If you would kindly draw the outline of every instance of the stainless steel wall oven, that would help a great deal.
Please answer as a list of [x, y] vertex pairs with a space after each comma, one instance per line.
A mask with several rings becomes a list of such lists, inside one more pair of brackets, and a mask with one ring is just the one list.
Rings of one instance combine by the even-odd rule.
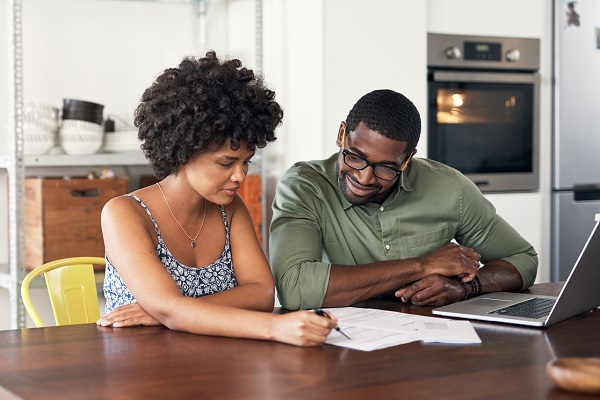
[[476, 183], [482, 192], [535, 191], [539, 188], [539, 45], [539, 39], [453, 35], [430, 33], [428, 39], [428, 158], [442, 162], [459, 170]]

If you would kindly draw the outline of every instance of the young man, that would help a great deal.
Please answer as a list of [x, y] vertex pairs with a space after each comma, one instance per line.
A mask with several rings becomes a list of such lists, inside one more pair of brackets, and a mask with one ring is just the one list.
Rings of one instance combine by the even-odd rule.
[[421, 130], [420, 115], [412, 102], [401, 94], [390, 90], [376, 90], [365, 95], [354, 105], [345, 122], [341, 122], [336, 141], [340, 151], [327, 159], [294, 164], [280, 179], [274, 201], [270, 240], [270, 259], [280, 302], [285, 309], [346, 306], [371, 298], [392, 293], [402, 301], [420, 305], [438, 306], [458, 301], [487, 292], [523, 290], [534, 283], [539, 259], [533, 247], [496, 213], [493, 206], [470, 180], [454, 169], [432, 160], [414, 157]]

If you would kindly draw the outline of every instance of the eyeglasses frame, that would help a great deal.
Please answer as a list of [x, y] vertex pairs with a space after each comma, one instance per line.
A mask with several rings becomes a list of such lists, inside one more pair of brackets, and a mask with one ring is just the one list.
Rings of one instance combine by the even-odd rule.
[[[379, 179], [387, 181], [392, 181], [398, 178], [402, 173], [416, 152], [417, 151], [412, 151], [406, 158], [401, 165], [400, 169], [393, 168], [384, 164], [377, 163], [373, 163], [361, 156], [346, 149], [346, 125], [344, 122], [341, 129], [343, 130], [342, 137], [342, 145], [341, 149], [342, 157], [344, 164], [351, 168], [355, 170], [361, 171], [370, 166], [373, 170], [373, 174]], [[380, 177], [375, 173], [375, 169], [378, 165], [397, 172], [395, 177], [389, 179]], [[346, 155], [350, 155], [358, 158], [364, 161], [367, 164], [362, 168], [356, 168], [350, 165], [346, 161]]]

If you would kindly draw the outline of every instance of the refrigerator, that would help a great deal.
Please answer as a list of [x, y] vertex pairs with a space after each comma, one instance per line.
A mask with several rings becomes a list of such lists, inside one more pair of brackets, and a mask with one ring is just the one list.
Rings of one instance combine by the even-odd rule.
[[554, 113], [553, 136], [552, 185], [551, 281], [566, 280], [596, 222], [600, 217], [600, 0], [579, 0], [575, 1], [555, 0], [554, 5], [555, 16], [554, 33]]

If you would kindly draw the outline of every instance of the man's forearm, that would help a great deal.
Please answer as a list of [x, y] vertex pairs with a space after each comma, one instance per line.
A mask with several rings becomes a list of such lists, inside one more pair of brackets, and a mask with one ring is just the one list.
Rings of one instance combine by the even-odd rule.
[[[447, 277], [458, 276], [467, 281], [473, 279], [478, 272], [479, 267], [480, 255], [468, 247], [461, 246], [453, 243], [449, 243], [430, 254], [422, 257], [402, 260], [394, 260], [377, 262], [360, 266], [348, 266], [332, 265], [327, 289], [323, 306], [347, 306], [397, 289], [430, 275], [435, 274]], [[499, 283], [505, 285], [513, 282], [513, 278], [506, 282], [492, 276], [489, 282], [492, 288]], [[506, 270], [506, 264], [516, 271], [511, 264], [505, 262], [496, 267], [493, 263], [491, 272]]]
[[385, 261], [359, 266], [344, 266], [332, 264], [327, 291], [322, 306], [333, 307], [348, 306], [395, 290], [404, 285], [419, 279], [423, 276], [423, 269], [417, 259]]
[[481, 267], [478, 276], [482, 286], [482, 293], [488, 293], [500, 291], [517, 291], [521, 289], [523, 281], [521, 275], [513, 265], [506, 261], [500, 260], [492, 260]]

